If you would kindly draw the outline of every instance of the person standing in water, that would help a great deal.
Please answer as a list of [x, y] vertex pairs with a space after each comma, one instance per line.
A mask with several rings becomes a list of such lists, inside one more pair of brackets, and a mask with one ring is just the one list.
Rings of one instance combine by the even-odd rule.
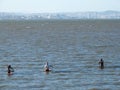
[[44, 71], [50, 71], [49, 67], [50, 67], [47, 61], [46, 64], [44, 66]]
[[13, 74], [11, 73], [15, 71], [14, 70], [11, 66], [12, 65], [8, 65], [8, 75], [9, 75]]
[[104, 68], [104, 62], [102, 58], [99, 62], [101, 70], [102, 69]]

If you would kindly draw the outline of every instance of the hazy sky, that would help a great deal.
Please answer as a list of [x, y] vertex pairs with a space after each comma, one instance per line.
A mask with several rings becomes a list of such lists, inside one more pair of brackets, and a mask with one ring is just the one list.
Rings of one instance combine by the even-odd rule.
[[32, 13], [36, 13], [51, 12], [55, 13], [56, 12], [79, 12], [84, 11], [82, 12], [87, 11], [100, 11], [113, 10], [120, 11], [120, 0], [0, 0], [0, 12], [17, 12]]

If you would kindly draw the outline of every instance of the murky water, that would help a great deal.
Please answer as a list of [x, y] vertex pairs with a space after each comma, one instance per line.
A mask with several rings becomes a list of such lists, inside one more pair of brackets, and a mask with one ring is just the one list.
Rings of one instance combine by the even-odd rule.
[[[119, 90], [120, 88], [120, 20], [63, 20], [59, 21], [55, 20], [50, 20], [48, 21], [0, 21], [0, 90]], [[43, 72], [43, 67], [46, 61], [53, 66], [51, 72], [47, 73]], [[10, 64], [14, 67], [15, 71], [13, 75], [9, 76], [7, 74], [7, 65]], [[98, 62], [102, 57], [105, 63], [105, 68], [101, 70], [98, 66]]]

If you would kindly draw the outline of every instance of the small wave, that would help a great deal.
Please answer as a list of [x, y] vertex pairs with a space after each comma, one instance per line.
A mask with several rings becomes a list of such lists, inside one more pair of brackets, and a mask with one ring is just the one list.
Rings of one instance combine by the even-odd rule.
[[106, 66], [106, 68], [120, 68], [120, 66], [116, 66], [118, 65], [114, 66]]
[[53, 73], [69, 73], [78, 72], [80, 71], [64, 71], [60, 70], [62, 71], [53, 71]]

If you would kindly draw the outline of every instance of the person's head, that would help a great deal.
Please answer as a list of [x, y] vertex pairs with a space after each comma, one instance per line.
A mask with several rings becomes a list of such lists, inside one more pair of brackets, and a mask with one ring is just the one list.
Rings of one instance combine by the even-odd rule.
[[101, 60], [102, 61], [103, 61], [102, 57]]
[[11, 65], [8, 65], [8, 68], [11, 68]]

